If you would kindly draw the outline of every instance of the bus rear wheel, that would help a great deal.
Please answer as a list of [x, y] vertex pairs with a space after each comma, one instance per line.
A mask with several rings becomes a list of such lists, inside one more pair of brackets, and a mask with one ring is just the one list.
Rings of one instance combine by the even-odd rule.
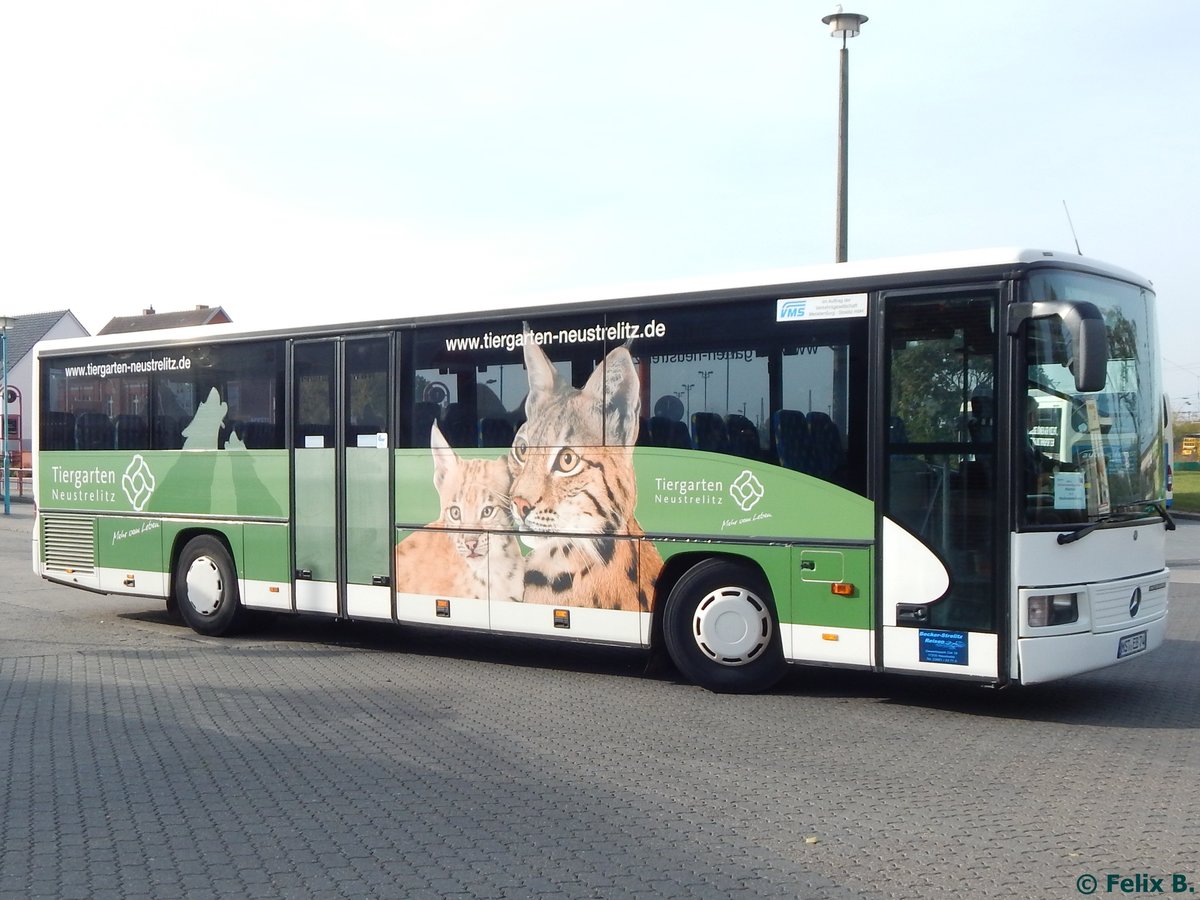
[[228, 551], [221, 541], [210, 535], [202, 535], [189, 541], [180, 556], [176, 567], [174, 581], [174, 598], [184, 622], [197, 632], [208, 636], [219, 636], [233, 633], [241, 623], [242, 615], [236, 573]]
[[776, 684], [786, 671], [778, 625], [769, 587], [760, 573], [747, 565], [711, 558], [700, 563], [684, 574], [670, 592], [664, 613], [663, 634], [668, 653], [680, 672], [692, 682], [715, 692], [752, 693], [765, 690]]

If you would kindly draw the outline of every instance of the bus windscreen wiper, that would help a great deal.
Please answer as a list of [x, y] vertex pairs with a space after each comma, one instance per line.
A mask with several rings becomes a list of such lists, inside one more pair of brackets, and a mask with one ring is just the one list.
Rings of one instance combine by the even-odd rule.
[[1160, 501], [1156, 501], [1150, 505], [1163, 517], [1165, 530], [1170, 531], [1176, 530], [1176, 524], [1167, 509], [1164, 502]]
[[1135, 507], [1123, 507], [1086, 525], [1080, 527], [1073, 531], [1061, 533], [1057, 537], [1057, 542], [1062, 546], [1082, 539], [1104, 525], [1115, 521], [1124, 520], [1137, 516], [1135, 510], [1148, 506], [1154, 508], [1163, 518], [1167, 530], [1175, 530], [1175, 524], [1163, 505], [1159, 501], [1145, 504], [1139, 504]]

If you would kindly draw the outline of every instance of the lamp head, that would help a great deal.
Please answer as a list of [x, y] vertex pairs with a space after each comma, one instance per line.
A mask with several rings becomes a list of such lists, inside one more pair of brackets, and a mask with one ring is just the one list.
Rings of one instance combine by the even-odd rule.
[[864, 15], [843, 12], [840, 3], [835, 12], [822, 18], [822, 22], [830, 26], [832, 37], [845, 39], [857, 36], [861, 29], [862, 24], [868, 21], [868, 17]]

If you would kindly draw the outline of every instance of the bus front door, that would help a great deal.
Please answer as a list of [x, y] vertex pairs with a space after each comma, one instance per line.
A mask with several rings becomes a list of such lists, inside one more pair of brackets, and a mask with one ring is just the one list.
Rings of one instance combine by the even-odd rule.
[[895, 291], [884, 296], [885, 427], [880, 429], [883, 495], [879, 537], [882, 550], [881, 608], [883, 668], [890, 670], [943, 673], [993, 680], [1000, 670], [1003, 579], [999, 537], [1002, 527], [995, 500], [1004, 481], [998, 461], [996, 386], [1000, 337], [996, 328], [999, 292], [994, 285], [938, 291]]
[[389, 445], [392, 387], [392, 341], [387, 337], [299, 341], [294, 345], [292, 371], [293, 435], [293, 480], [295, 592], [297, 610], [357, 618], [391, 620], [391, 453]]

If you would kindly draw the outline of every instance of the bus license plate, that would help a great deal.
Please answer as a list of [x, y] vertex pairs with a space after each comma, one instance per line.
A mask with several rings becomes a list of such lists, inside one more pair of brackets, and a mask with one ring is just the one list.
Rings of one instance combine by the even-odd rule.
[[1147, 647], [1147, 631], [1141, 631], [1119, 639], [1117, 657], [1119, 659], [1144, 651]]

